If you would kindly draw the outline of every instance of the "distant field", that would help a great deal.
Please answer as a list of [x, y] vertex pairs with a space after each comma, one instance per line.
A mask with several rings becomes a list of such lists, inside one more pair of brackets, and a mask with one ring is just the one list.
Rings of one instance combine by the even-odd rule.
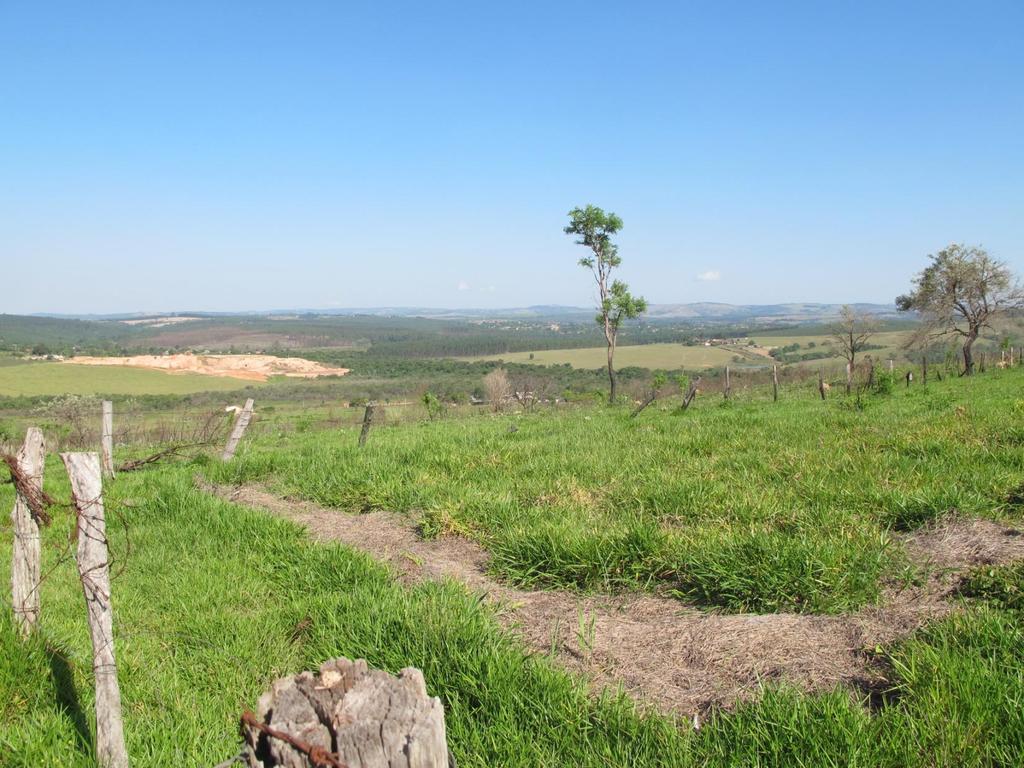
[[18, 364], [0, 365], [0, 396], [18, 396], [80, 394], [142, 395], [151, 394], [180, 395], [206, 391], [225, 391], [238, 390], [244, 383], [234, 379], [191, 374], [172, 374], [149, 370], [102, 366], [90, 367], [66, 365], [61, 363], [23, 362]]
[[[792, 330], [778, 335], [768, 333], [761, 335], [755, 335], [751, 337], [758, 345], [768, 347], [784, 346], [795, 343], [799, 343], [805, 349], [808, 344], [812, 342], [819, 346], [823, 346], [831, 341], [831, 337], [827, 334], [816, 332], [801, 334]], [[879, 333], [872, 336], [869, 343], [891, 348], [899, 347], [906, 339], [911, 331], [888, 331]]]
[[[740, 354], [739, 348], [690, 346], [674, 343], [656, 343], [619, 347], [615, 358], [617, 367], [634, 366], [653, 369], [702, 368], [718, 368], [734, 362], [735, 355]], [[605, 347], [586, 348], [507, 353], [474, 358], [476, 360], [502, 360], [508, 363], [531, 363], [541, 365], [569, 364], [576, 368], [591, 369], [603, 366], [607, 360]], [[758, 346], [767, 349], [800, 343], [800, 352], [809, 352], [826, 347], [831, 339], [819, 329], [811, 333], [803, 334], [791, 330], [779, 335], [768, 333], [751, 337]], [[905, 357], [901, 347], [910, 331], [889, 331], [876, 334], [869, 343], [883, 347], [867, 351], [874, 357], [882, 359]], [[753, 350], [743, 349], [744, 364], [771, 364], [771, 358], [758, 356]]]
[[[654, 369], [707, 368], [727, 365], [737, 352], [720, 347], [686, 346], [675, 343], [657, 343], [651, 344], [618, 347], [615, 357], [617, 367], [635, 366]], [[576, 368], [593, 369], [606, 365], [606, 347], [585, 348], [511, 353], [474, 358], [478, 360], [502, 360], [509, 363], [531, 363], [541, 365], [559, 365], [567, 363]]]
[[[797, 331], [787, 331], [784, 335], [763, 334], [750, 337], [760, 346], [770, 348], [799, 344], [800, 348], [796, 354], [812, 352], [830, 347], [831, 338], [828, 334], [819, 332], [802, 334]], [[882, 348], [865, 350], [860, 356], [869, 355], [877, 361], [892, 359], [899, 361], [904, 360], [907, 354], [903, 347], [911, 331], [902, 330], [880, 332], [871, 337], [869, 344]], [[821, 364], [821, 360], [811, 360], [798, 363], [795, 365], [817, 366]], [[840, 360], [838, 352], [825, 360]], [[816, 347], [811, 347], [812, 342]]]

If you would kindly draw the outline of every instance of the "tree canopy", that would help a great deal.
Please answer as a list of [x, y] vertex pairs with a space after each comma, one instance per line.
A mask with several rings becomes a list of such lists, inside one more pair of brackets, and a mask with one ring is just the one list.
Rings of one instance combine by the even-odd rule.
[[971, 347], [985, 328], [991, 329], [993, 320], [998, 316], [1021, 306], [1023, 294], [1011, 271], [1004, 263], [991, 257], [982, 247], [953, 244], [929, 257], [932, 262], [916, 276], [912, 292], [897, 297], [896, 304], [899, 311], [918, 311], [923, 319], [922, 334], [929, 339], [952, 334], [963, 338], [964, 374], [971, 375], [974, 367]]

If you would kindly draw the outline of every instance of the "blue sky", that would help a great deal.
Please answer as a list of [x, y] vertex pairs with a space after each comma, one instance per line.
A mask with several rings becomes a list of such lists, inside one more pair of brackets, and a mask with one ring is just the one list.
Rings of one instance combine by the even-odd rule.
[[623, 278], [652, 302], [892, 301], [931, 253], [953, 240], [984, 245], [1020, 272], [1024, 257], [1024, 3], [783, 3], [741, 2], [645, 3], [53, 3], [0, 3], [0, 248], [4, 284], [0, 312], [95, 312], [375, 306], [505, 307], [549, 303], [584, 305], [594, 298], [575, 245], [561, 230], [570, 207], [591, 202], [622, 215]]

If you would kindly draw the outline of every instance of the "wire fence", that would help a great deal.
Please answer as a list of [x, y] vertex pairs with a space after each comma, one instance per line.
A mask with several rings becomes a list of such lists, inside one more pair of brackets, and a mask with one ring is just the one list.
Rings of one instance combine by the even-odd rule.
[[[813, 399], [845, 393], [847, 382], [846, 366], [830, 361], [817, 365], [810, 363], [755, 368], [744, 366], [690, 372], [679, 382], [668, 382], [656, 395], [660, 402], [683, 394], [695, 383], [694, 409], [724, 398], [740, 403], [770, 403], [775, 400]], [[242, 403], [186, 407], [157, 408], [126, 399], [114, 403], [113, 444], [120, 448], [221, 443], [226, 440]], [[101, 438], [101, 402], [95, 397], [64, 397], [22, 413], [6, 412], [0, 425], [0, 450], [11, 453], [18, 449], [27, 426], [40, 426], [52, 451], [95, 449]], [[436, 403], [429, 405], [422, 401], [376, 402], [375, 425], [394, 425], [437, 418], [458, 419], [496, 410], [522, 412], [559, 409], [600, 399], [600, 393], [576, 394], [571, 393], [551, 394], [540, 381], [534, 391], [526, 378], [498, 403], [480, 402], [469, 404]], [[273, 436], [312, 431], [360, 429], [365, 408], [338, 401], [310, 400], [260, 402], [258, 390], [256, 408], [247, 433], [251, 436]], [[959, 370], [947, 363], [896, 364], [887, 360], [873, 360], [866, 356], [855, 365], [849, 376], [851, 395], [875, 386], [880, 377], [888, 377], [889, 386], [907, 386], [959, 375]], [[651, 380], [634, 377], [620, 383], [620, 391], [636, 405], [645, 402], [651, 395]], [[978, 366], [978, 374], [1006, 366], [998, 361]]]

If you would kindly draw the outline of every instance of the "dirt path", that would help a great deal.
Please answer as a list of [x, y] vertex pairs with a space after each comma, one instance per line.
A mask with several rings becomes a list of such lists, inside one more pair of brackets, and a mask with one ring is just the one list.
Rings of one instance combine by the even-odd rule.
[[840, 682], [869, 692], [884, 687], [884, 670], [864, 651], [905, 636], [926, 621], [948, 614], [956, 605], [949, 599], [956, 586], [956, 572], [971, 566], [1024, 558], [1024, 534], [989, 521], [950, 521], [904, 539], [913, 561], [931, 566], [933, 573], [925, 585], [887, 590], [881, 605], [843, 616], [814, 616], [799, 614], [713, 614], [686, 606], [676, 600], [643, 595], [585, 596], [563, 591], [524, 591], [497, 582], [485, 572], [489, 555], [476, 543], [456, 536], [423, 541], [403, 516], [385, 512], [350, 514], [306, 502], [280, 498], [256, 486], [228, 487], [202, 485], [205, 490], [232, 501], [271, 512], [303, 525], [315, 539], [343, 542], [390, 564], [404, 581], [452, 578], [496, 603], [501, 621], [520, 635], [531, 649], [541, 653], [556, 652], [561, 664], [588, 677], [599, 687], [620, 685], [638, 700], [649, 702], [661, 710], [689, 717], [754, 696], [761, 682], [781, 680], [807, 691], [827, 689]]

